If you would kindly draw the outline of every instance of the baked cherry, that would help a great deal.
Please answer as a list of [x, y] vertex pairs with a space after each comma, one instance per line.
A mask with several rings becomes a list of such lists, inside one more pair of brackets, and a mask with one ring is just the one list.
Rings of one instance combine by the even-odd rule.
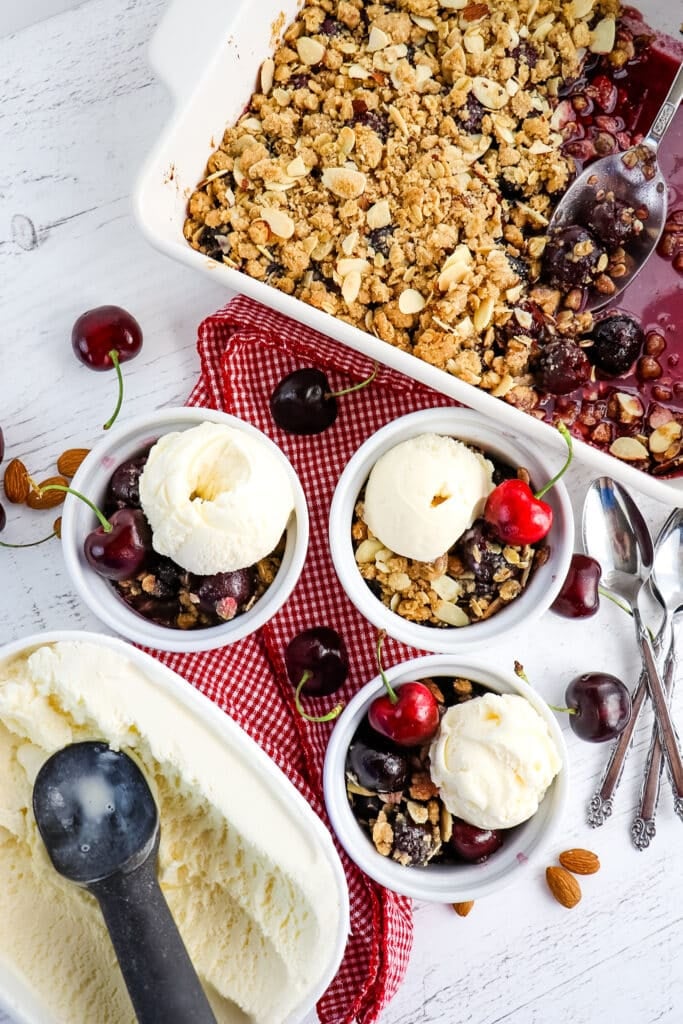
[[397, 751], [376, 749], [356, 737], [350, 747], [348, 754], [348, 766], [358, 780], [360, 785], [374, 792], [390, 793], [402, 790], [409, 780], [409, 764], [407, 756]]
[[343, 638], [334, 630], [329, 627], [324, 626], [309, 628], [296, 635], [288, 644], [285, 650], [284, 659], [288, 677], [295, 687], [295, 705], [300, 715], [308, 721], [320, 722], [328, 721], [336, 717], [342, 709], [342, 705], [337, 705], [330, 713], [320, 716], [310, 716], [303, 709], [300, 699], [302, 693], [308, 696], [324, 696], [336, 692], [344, 683], [348, 677], [349, 665], [348, 652]]
[[99, 371], [108, 370], [112, 368], [116, 370], [119, 390], [117, 403], [113, 414], [104, 426], [106, 430], [113, 424], [121, 407], [123, 395], [123, 380], [119, 364], [135, 357], [140, 351], [142, 344], [142, 332], [139, 324], [130, 313], [118, 306], [106, 305], [88, 311], [80, 316], [73, 325], [71, 338], [73, 350], [80, 361], [90, 368]]
[[467, 530], [459, 539], [456, 546], [456, 553], [467, 570], [472, 572], [478, 583], [486, 587], [493, 586], [496, 574], [504, 570], [508, 565], [502, 552], [498, 537], [493, 527], [484, 519], [480, 518], [475, 520], [471, 528]]
[[604, 199], [596, 203], [591, 211], [590, 218], [591, 230], [602, 243], [610, 250], [628, 244], [643, 230], [642, 222], [637, 219], [633, 207], [622, 200], [615, 198], [613, 194], [609, 194]]
[[543, 277], [553, 287], [565, 292], [590, 285], [598, 274], [597, 265], [604, 250], [592, 233], [585, 228], [575, 225], [556, 230], [549, 238], [543, 255]]
[[545, 537], [552, 527], [553, 513], [550, 505], [540, 499], [564, 474], [572, 461], [573, 449], [571, 436], [565, 425], [560, 421], [557, 426], [567, 445], [568, 453], [565, 463], [558, 473], [543, 487], [534, 494], [528, 484], [520, 479], [508, 479], [497, 485], [487, 498], [484, 510], [484, 517], [500, 540], [507, 544], [522, 546], [536, 543]]
[[619, 376], [625, 374], [630, 369], [641, 350], [644, 340], [644, 331], [636, 320], [626, 314], [616, 314], [604, 318], [595, 323], [590, 335], [593, 344], [586, 351], [591, 362], [609, 376]]
[[102, 524], [85, 537], [84, 552], [89, 565], [101, 576], [111, 580], [121, 580], [133, 577], [144, 566], [152, 551], [152, 532], [142, 510], [125, 508], [116, 511], [109, 519], [106, 527]]
[[589, 381], [591, 373], [591, 364], [584, 350], [574, 342], [564, 338], [553, 338], [540, 349], [533, 362], [533, 370], [537, 386], [541, 391], [556, 395], [568, 394]]
[[197, 593], [200, 608], [210, 614], [215, 615], [222, 621], [228, 621], [234, 618], [240, 608], [249, 601], [255, 591], [255, 582], [253, 568], [244, 568], [236, 571], [219, 573], [204, 577], [198, 588]]
[[139, 481], [148, 458], [148, 452], [127, 460], [117, 467], [113, 473], [108, 486], [106, 498], [107, 507], [111, 507], [116, 509], [125, 507], [132, 508], [140, 508]]
[[576, 553], [572, 557], [568, 573], [557, 597], [551, 606], [551, 610], [567, 618], [584, 618], [592, 616], [599, 610], [599, 586], [601, 575], [601, 566], [597, 560], [589, 556]]
[[553, 708], [553, 710], [569, 712], [571, 729], [581, 738], [591, 742], [602, 742], [610, 740], [619, 735], [629, 722], [631, 714], [631, 697], [627, 688], [621, 680], [611, 674], [598, 672], [591, 672], [576, 677], [568, 686], [565, 693], [566, 708]]
[[337, 398], [358, 390], [370, 384], [377, 374], [378, 365], [366, 380], [341, 391], [331, 392], [327, 376], [320, 370], [313, 368], [305, 368], [294, 371], [282, 379], [276, 386], [270, 397], [270, 410], [276, 424], [285, 431], [299, 435], [314, 435], [322, 432], [332, 425], [336, 419], [338, 411]]
[[429, 688], [421, 682], [413, 681], [403, 683], [396, 692], [390, 685], [383, 668], [381, 658], [381, 648], [386, 632], [380, 631], [377, 643], [377, 659], [381, 678], [387, 693], [377, 698], [371, 703], [368, 713], [368, 720], [373, 729], [401, 747], [412, 747], [421, 745], [432, 739], [438, 729], [440, 718], [438, 703]]
[[5, 443], [3, 430], [0, 426], [0, 463], [3, 461], [5, 452]]
[[453, 823], [453, 830], [450, 842], [452, 847], [458, 856], [463, 860], [474, 863], [479, 863], [483, 862], [501, 847], [503, 840], [500, 830], [494, 829], [482, 829], [456, 818]]

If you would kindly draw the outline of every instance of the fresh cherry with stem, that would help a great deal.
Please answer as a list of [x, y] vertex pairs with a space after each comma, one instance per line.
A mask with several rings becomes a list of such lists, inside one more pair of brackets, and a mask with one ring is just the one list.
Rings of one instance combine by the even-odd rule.
[[507, 544], [522, 546], [535, 543], [546, 537], [552, 527], [553, 515], [552, 507], [541, 499], [562, 477], [570, 465], [573, 455], [572, 438], [565, 424], [560, 421], [557, 426], [567, 445], [568, 452], [566, 460], [559, 472], [543, 487], [535, 493], [531, 491], [529, 484], [519, 479], [507, 479], [496, 486], [488, 496], [484, 511], [484, 518], [492, 527], [501, 541]]
[[118, 398], [113, 414], [104, 425], [103, 429], [110, 429], [117, 417], [123, 401], [123, 379], [120, 364], [135, 357], [140, 351], [142, 344], [142, 330], [133, 316], [121, 307], [110, 305], [105, 305], [90, 310], [81, 315], [73, 325], [71, 339], [74, 352], [79, 360], [92, 369], [99, 371], [115, 369], [118, 382]]
[[284, 659], [288, 677], [295, 687], [295, 706], [301, 717], [310, 722], [326, 722], [335, 719], [343, 709], [343, 705], [339, 704], [326, 714], [318, 716], [308, 715], [301, 703], [301, 695], [314, 696], [324, 696], [336, 692], [348, 678], [349, 662], [347, 649], [343, 638], [330, 627], [322, 626], [309, 628], [296, 635], [285, 648]]
[[270, 410], [276, 424], [287, 432], [299, 435], [312, 435], [323, 432], [335, 421], [338, 413], [337, 398], [341, 397], [366, 387], [376, 378], [379, 364], [375, 364], [372, 374], [365, 380], [347, 388], [336, 392], [331, 392], [328, 378], [323, 371], [313, 368], [305, 368], [294, 371], [283, 378], [276, 386], [270, 397]]
[[425, 684], [415, 681], [403, 683], [396, 692], [389, 683], [382, 665], [381, 650], [386, 632], [380, 631], [377, 641], [376, 655], [380, 674], [387, 693], [377, 698], [371, 703], [368, 713], [369, 724], [377, 732], [403, 747], [412, 747], [421, 745], [432, 739], [438, 728], [440, 720], [439, 707], [435, 697]]
[[58, 490], [73, 495], [81, 500], [95, 513], [100, 525], [86, 536], [83, 549], [87, 562], [96, 573], [110, 580], [120, 580], [132, 578], [145, 564], [152, 550], [152, 532], [143, 512], [138, 509], [121, 508], [116, 511], [107, 519], [96, 505], [86, 496], [70, 487], [56, 484], [50, 484], [40, 489], [41, 493], [51, 490]]
[[577, 736], [590, 742], [604, 742], [612, 739], [620, 734], [629, 722], [631, 715], [631, 696], [625, 684], [618, 678], [608, 673], [590, 672], [576, 677], [568, 686], [565, 693], [566, 708], [562, 708], [549, 705], [553, 711], [570, 714], [570, 726]]
[[584, 618], [592, 616], [598, 611], [599, 603], [601, 568], [600, 564], [596, 559], [583, 554], [575, 553], [572, 557], [568, 573], [557, 597], [551, 606], [551, 611], [568, 618]]

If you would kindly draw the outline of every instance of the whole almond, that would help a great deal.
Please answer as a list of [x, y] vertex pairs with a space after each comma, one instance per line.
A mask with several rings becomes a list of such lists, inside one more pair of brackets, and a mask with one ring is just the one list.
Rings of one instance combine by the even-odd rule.
[[574, 907], [581, 900], [581, 890], [578, 882], [574, 876], [563, 867], [550, 866], [546, 870], [546, 880], [553, 897], [563, 906], [569, 909]]
[[559, 855], [559, 860], [561, 865], [568, 870], [575, 874], [583, 875], [587, 875], [595, 873], [600, 869], [600, 862], [598, 856], [591, 851], [579, 848], [574, 848], [565, 851]]
[[57, 461], [57, 468], [59, 473], [63, 476], [69, 478], [73, 477], [90, 450], [86, 448], [72, 448], [64, 451], [59, 457]]
[[26, 501], [31, 489], [31, 485], [28, 472], [25, 466], [20, 460], [15, 458], [10, 461], [5, 470], [3, 483], [6, 496], [11, 503], [18, 504], [22, 504]]
[[63, 476], [54, 476], [43, 481], [37, 485], [35, 489], [30, 489], [26, 502], [29, 508], [36, 510], [42, 510], [55, 508], [63, 503], [65, 499], [65, 492], [60, 490], [52, 490], [44, 491], [41, 489], [51, 485], [59, 485], [63, 487], [68, 487], [68, 482]]
[[466, 901], [462, 902], [458, 902], [453, 904], [453, 908], [458, 916], [465, 917], [469, 914], [472, 909], [474, 905], [474, 901]]
[[55, 519], [53, 526], [53, 531], [57, 538], [61, 538], [62, 517], [60, 516]]

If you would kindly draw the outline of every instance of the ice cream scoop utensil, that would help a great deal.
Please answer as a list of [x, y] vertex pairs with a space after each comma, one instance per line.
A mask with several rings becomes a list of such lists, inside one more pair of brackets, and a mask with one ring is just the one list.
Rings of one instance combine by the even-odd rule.
[[609, 477], [599, 477], [591, 485], [585, 498], [583, 520], [583, 540], [586, 551], [600, 562], [603, 571], [602, 584], [605, 589], [628, 605], [632, 614], [661, 742], [663, 747], [674, 793], [674, 806], [677, 814], [683, 818], [683, 763], [669, 712], [667, 699], [648, 632], [642, 620], [638, 604], [638, 598], [652, 571], [654, 552], [651, 536], [641, 513], [627, 491]]
[[142, 772], [131, 758], [101, 742], [85, 742], [70, 745], [52, 755], [40, 769], [33, 788], [33, 808], [38, 827], [53, 865], [60, 874], [91, 892], [100, 905], [139, 1024], [217, 1024], [157, 880], [156, 864], [159, 841], [159, 819], [156, 804]]
[[585, 309], [594, 311], [608, 302], [612, 303], [640, 271], [658, 244], [667, 216], [667, 187], [656, 160], [657, 149], [671, 123], [683, 96], [683, 64], [677, 72], [669, 91], [648, 133], [639, 145], [624, 152], [618, 152], [595, 161], [575, 180], [555, 209], [547, 230], [550, 236], [559, 228], [580, 224], [590, 227], [592, 210], [596, 204], [596, 192], [614, 193], [616, 199], [625, 202], [636, 211], [647, 211], [642, 230], [629, 244], [630, 263], [624, 276], [615, 281], [616, 290], [608, 296], [591, 289]]
[[[656, 542], [651, 585], [664, 607], [664, 619], [659, 633], [669, 642], [663, 668], [664, 683], [670, 701], [673, 690], [676, 663], [674, 621], [683, 610], [683, 509], [674, 509], [663, 525]], [[631, 833], [634, 845], [641, 850], [647, 848], [655, 833], [655, 818], [660, 788], [661, 771], [663, 760], [656, 722], [653, 727], [637, 815], [632, 824]]]

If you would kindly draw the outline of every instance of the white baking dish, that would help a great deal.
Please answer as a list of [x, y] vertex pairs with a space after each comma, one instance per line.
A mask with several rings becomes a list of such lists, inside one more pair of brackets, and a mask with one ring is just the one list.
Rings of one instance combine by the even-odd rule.
[[[156, 74], [167, 83], [176, 101], [175, 113], [146, 163], [135, 192], [135, 210], [140, 227], [152, 244], [172, 257], [212, 276], [234, 291], [243, 293], [465, 404], [485, 414], [500, 425], [523, 433], [540, 444], [564, 447], [556, 429], [429, 364], [298, 300], [194, 251], [185, 241], [182, 232], [188, 198], [204, 172], [207, 160], [216, 147], [226, 126], [237, 121], [255, 87], [261, 62], [272, 51], [282, 29], [293, 21], [301, 4], [294, 0], [232, 0], [172, 0], [151, 44], [150, 59]], [[683, 478], [673, 481], [658, 480], [580, 441], [576, 442], [577, 457], [600, 474], [611, 475], [624, 483], [668, 504], [679, 505], [683, 499]], [[675, 5], [656, 0], [641, 0], [637, 5], [652, 26], [676, 36], [680, 25]]]
[[[175, 673], [150, 656], [117, 638], [81, 631], [52, 631], [33, 635], [0, 647], [0, 663], [44, 645], [61, 641], [89, 642], [115, 650], [130, 660], [158, 687], [160, 692], [178, 704], [226, 748], [237, 753], [248, 765], [251, 778], [268, 790], [277, 800], [285, 817], [298, 825], [314, 860], [326, 863], [329, 868], [330, 885], [334, 887], [338, 912], [336, 920], [328, 922], [335, 935], [334, 950], [329, 962], [322, 967], [316, 983], [288, 1018], [286, 1024], [298, 1024], [313, 1008], [335, 976], [345, 949], [349, 928], [349, 909], [347, 885], [342, 866], [328, 830], [288, 779], [250, 737], [214, 703]], [[20, 1024], [59, 1024], [56, 1018], [16, 974], [0, 958], [0, 1009], [4, 1009]], [[86, 1024], [73, 1021], [69, 1024]]]

